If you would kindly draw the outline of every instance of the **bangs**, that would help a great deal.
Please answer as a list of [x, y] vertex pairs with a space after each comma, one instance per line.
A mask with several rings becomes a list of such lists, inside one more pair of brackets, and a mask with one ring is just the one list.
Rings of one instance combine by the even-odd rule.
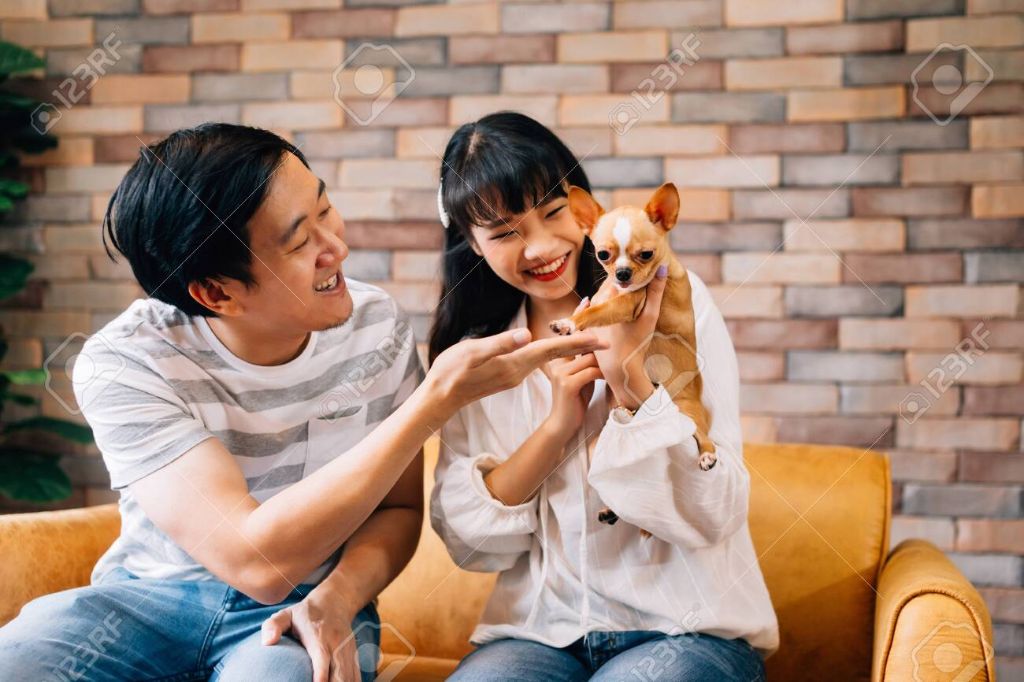
[[513, 216], [530, 210], [540, 204], [559, 197], [566, 197], [569, 184], [586, 183], [585, 175], [571, 154], [562, 155], [557, 148], [542, 144], [506, 146], [485, 136], [470, 141], [471, 150], [461, 168], [449, 169], [443, 189], [445, 205], [454, 224], [463, 229], [509, 220]]

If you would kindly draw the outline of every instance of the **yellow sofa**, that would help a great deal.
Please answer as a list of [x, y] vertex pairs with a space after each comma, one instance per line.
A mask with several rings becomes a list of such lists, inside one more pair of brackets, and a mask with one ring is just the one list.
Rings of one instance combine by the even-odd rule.
[[[745, 458], [753, 482], [749, 525], [780, 624], [782, 646], [767, 662], [768, 680], [908, 680], [994, 680], [991, 619], [978, 592], [934, 545], [921, 540], [907, 540], [888, 553], [891, 498], [888, 458], [880, 453], [839, 446], [795, 445], [746, 445]], [[384, 680], [442, 680], [471, 648], [467, 640], [493, 585], [494, 575], [463, 572], [452, 563], [439, 539], [426, 527], [413, 562], [380, 597]], [[13, 618], [24, 603], [36, 596], [87, 584], [92, 565], [118, 534], [119, 520], [114, 504], [95, 508], [0, 517], [0, 625]], [[427, 492], [437, 449], [435, 439], [427, 446]]]

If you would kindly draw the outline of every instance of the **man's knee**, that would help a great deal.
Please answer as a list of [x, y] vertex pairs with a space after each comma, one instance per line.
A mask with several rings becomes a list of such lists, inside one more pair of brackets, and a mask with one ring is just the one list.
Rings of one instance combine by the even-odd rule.
[[308, 682], [312, 679], [313, 671], [311, 659], [302, 645], [289, 637], [283, 637], [276, 645], [262, 645], [258, 634], [248, 638], [227, 656], [220, 668], [211, 679], [217, 682], [238, 682], [267, 679], [280, 680], [284, 682]]

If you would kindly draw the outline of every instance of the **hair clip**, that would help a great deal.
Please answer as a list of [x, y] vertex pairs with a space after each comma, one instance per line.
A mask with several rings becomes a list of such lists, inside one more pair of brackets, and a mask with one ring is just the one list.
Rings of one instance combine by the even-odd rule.
[[450, 224], [450, 219], [447, 212], [445, 211], [443, 203], [443, 185], [439, 184], [437, 199], [437, 207], [440, 220], [444, 228], [447, 229]]

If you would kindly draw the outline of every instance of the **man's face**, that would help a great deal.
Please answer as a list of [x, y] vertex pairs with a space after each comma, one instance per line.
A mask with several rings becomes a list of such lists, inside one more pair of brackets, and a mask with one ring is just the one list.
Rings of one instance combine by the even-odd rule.
[[252, 273], [257, 286], [246, 288], [233, 281], [229, 291], [236, 300], [242, 313], [264, 328], [270, 325], [292, 333], [326, 329], [343, 323], [351, 315], [353, 303], [344, 281], [340, 263], [348, 256], [348, 248], [343, 241], [344, 222], [326, 196], [324, 184], [295, 156], [287, 152], [282, 163], [271, 179], [264, 201], [249, 222], [250, 246], [252, 253]]

